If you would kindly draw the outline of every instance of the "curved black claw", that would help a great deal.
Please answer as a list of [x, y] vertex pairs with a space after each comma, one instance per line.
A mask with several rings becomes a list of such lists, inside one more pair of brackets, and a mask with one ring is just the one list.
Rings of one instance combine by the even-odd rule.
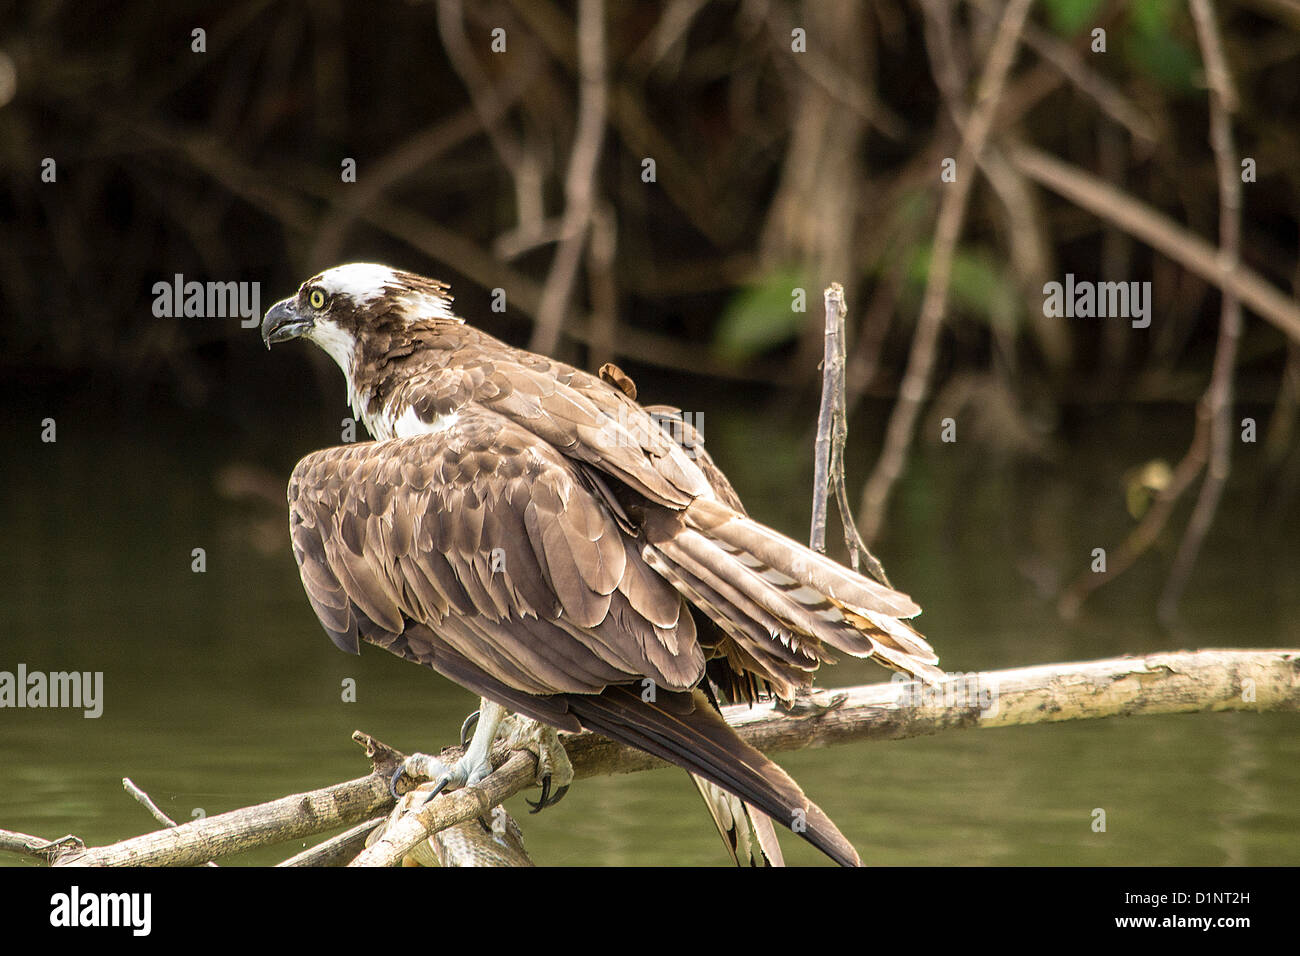
[[[401, 799], [401, 795], [397, 792], [397, 785], [405, 773], [404, 767], [399, 766], [390, 778], [389, 785], [390, 794], [393, 796], [395, 800]], [[436, 788], [431, 791], [420, 803], [420, 806], [437, 796], [447, 787], [450, 782], [448, 779], [443, 779]]]
[[423, 806], [440, 794], [448, 785], [450, 781], [444, 778], [432, 791], [419, 802], [419, 806]]
[[396, 786], [404, 774], [404, 767], [399, 766], [390, 778], [389, 785], [389, 791], [395, 800], [401, 799]]
[[555, 805], [562, 799], [569, 789], [567, 785], [559, 788], [552, 796], [550, 791], [552, 776], [548, 774], [543, 777], [541, 785], [542, 791], [539, 801], [535, 802], [525, 799], [526, 803], [531, 807], [530, 814], [536, 814], [542, 810]]
[[540, 799], [536, 802], [534, 802], [525, 798], [525, 802], [531, 807], [530, 814], [535, 814], [541, 811], [546, 805], [550, 793], [551, 779], [551, 775], [547, 774], [543, 778], [541, 786], [542, 790]]
[[460, 744], [462, 748], [467, 747], [473, 731], [477, 726], [482, 711], [476, 710], [468, 715], [462, 724], [460, 735]]

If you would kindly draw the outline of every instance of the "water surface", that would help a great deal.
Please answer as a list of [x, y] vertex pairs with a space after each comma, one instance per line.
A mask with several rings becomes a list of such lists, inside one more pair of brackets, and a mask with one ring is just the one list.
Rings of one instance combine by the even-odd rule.
[[[0, 710], [0, 826], [53, 838], [71, 832], [95, 845], [153, 829], [146, 812], [121, 791], [128, 775], [177, 820], [212, 814], [362, 775], [368, 766], [349, 734], [359, 727], [403, 750], [435, 749], [451, 742], [475, 698], [440, 677], [367, 646], [356, 658], [334, 650], [314, 619], [296, 576], [278, 492], [297, 454], [337, 441], [333, 408], [272, 438], [196, 414], [152, 411], [134, 426], [78, 405], [61, 416], [58, 444], [24, 443], [0, 468], [0, 669], [104, 671], [106, 709], [98, 720], [59, 710]], [[1294, 715], [1227, 714], [1130, 719], [988, 731], [806, 751], [777, 757], [873, 864], [1300, 864], [1300, 744]], [[1055, 580], [1080, 568], [1092, 546], [1114, 546], [1130, 525], [1122, 504], [1122, 473], [1148, 456], [1180, 454], [1190, 415], [1172, 408], [1152, 439], [1151, 414], [1102, 416], [1051, 463], [1015, 466], [980, 448], [925, 445], [904, 478], [881, 554], [895, 583], [925, 606], [920, 623], [950, 670], [968, 671], [1183, 648], [1300, 646], [1294, 529], [1261, 520], [1250, 474], [1236, 476], [1186, 598], [1183, 630], [1173, 636], [1156, 626], [1151, 608], [1177, 540], [1172, 535], [1128, 576], [1094, 597], [1077, 623], [1063, 624], [1044, 595]], [[521, 821], [530, 852], [540, 864], [723, 864], [726, 857], [693, 788], [682, 772], [664, 771], [579, 782], [557, 808], [529, 817], [520, 797], [507, 804]], [[745, 401], [753, 396], [700, 393], [706, 439], [756, 516], [806, 539], [811, 442], [805, 423]], [[270, 499], [230, 497], [232, 462], [269, 477]], [[884, 680], [887, 672], [852, 661], [823, 672], [824, 687]], [[855, 428], [850, 449], [858, 488], [874, 430]], [[826, 862], [799, 840], [782, 840], [791, 863]], [[238, 862], [273, 863], [302, 845], [251, 853]], [[206, 549], [206, 573], [190, 570], [195, 547]], [[344, 679], [356, 680], [358, 701], [341, 700]], [[1106, 833], [1091, 828], [1095, 808], [1106, 810]]]

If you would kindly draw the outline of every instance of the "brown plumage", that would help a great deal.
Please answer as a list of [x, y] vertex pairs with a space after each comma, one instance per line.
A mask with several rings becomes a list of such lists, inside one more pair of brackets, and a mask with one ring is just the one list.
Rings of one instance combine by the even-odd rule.
[[635, 387], [607, 373], [615, 383], [500, 342], [456, 319], [442, 284], [382, 267], [352, 265], [323, 273], [269, 312], [262, 331], [268, 343], [301, 334], [318, 342], [344, 369], [353, 406], [379, 441], [328, 449], [304, 457], [289, 483], [290, 531], [307, 596], [334, 644], [355, 654], [363, 640], [430, 667], [490, 700], [563, 730], [593, 730], [677, 764], [804, 836], [841, 864], [858, 862], [852, 846], [786, 774], [729, 729], [709, 699], [712, 687], [730, 700], [749, 700], [766, 688], [787, 700], [811, 683], [812, 674], [833, 649], [931, 679], [940, 675], [930, 645], [902, 620], [920, 612], [908, 597], [857, 574], [749, 518], [730, 485], [698, 443], [674, 441], [632, 396]]

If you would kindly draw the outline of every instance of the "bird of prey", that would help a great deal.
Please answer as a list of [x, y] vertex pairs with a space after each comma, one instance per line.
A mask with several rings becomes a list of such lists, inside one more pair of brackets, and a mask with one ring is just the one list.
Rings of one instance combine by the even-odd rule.
[[752, 817], [753, 841], [774, 845], [769, 818], [793, 830], [843, 866], [860, 863], [854, 847], [784, 771], [737, 735], [718, 712], [719, 701], [793, 700], [835, 650], [929, 680], [942, 678], [933, 648], [905, 622], [921, 610], [909, 597], [852, 571], [748, 517], [733, 489], [699, 444], [668, 433], [617, 370], [602, 377], [500, 342], [456, 317], [445, 283], [381, 265], [354, 262], [321, 272], [267, 311], [261, 330], [266, 346], [298, 337], [313, 341], [340, 365], [351, 406], [374, 439], [310, 453], [293, 470], [288, 489], [292, 547], [309, 601], [334, 644], [354, 654], [363, 640], [435, 670], [483, 698], [480, 719], [464, 758], [453, 767], [417, 754], [407, 764], [447, 785], [473, 785], [492, 771], [488, 753], [501, 730], [528, 726], [544, 771], [565, 778], [567, 765], [555, 731], [591, 730], [674, 763], [693, 774], [737, 862], [772, 862], [773, 853], [747, 853], [739, 828]]

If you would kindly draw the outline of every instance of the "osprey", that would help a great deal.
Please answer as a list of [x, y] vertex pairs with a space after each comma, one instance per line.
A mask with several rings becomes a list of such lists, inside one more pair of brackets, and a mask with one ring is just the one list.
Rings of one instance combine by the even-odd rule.
[[353, 654], [364, 640], [439, 672], [484, 698], [478, 723], [464, 758], [454, 766], [417, 754], [405, 769], [449, 785], [472, 785], [489, 774], [492, 743], [506, 726], [538, 754], [546, 806], [551, 774], [566, 785], [572, 774], [554, 731], [594, 731], [678, 765], [693, 774], [736, 860], [780, 862], [768, 817], [794, 830], [842, 865], [859, 864], [852, 845], [785, 772], [738, 736], [720, 716], [718, 699], [750, 702], [765, 693], [790, 702], [834, 649], [930, 680], [942, 678], [933, 649], [905, 620], [921, 611], [909, 597], [858, 574], [749, 518], [733, 489], [696, 440], [676, 441], [617, 370], [602, 378], [493, 339], [456, 316], [445, 283], [375, 264], [348, 264], [321, 272], [267, 312], [261, 330], [266, 345], [306, 337], [338, 362], [353, 410], [375, 440], [313, 452], [296, 465], [288, 486], [291, 543], [309, 601], [334, 644]]

